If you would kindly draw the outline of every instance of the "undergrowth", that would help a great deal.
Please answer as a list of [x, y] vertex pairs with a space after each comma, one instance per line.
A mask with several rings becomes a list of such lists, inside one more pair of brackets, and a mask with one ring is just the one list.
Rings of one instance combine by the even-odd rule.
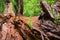
[[41, 9], [40, 4], [40, 0], [24, 0], [24, 15], [29, 17], [32, 16], [39, 16], [40, 14]]
[[5, 10], [6, 6], [5, 0], [0, 0], [0, 14], [3, 14]]

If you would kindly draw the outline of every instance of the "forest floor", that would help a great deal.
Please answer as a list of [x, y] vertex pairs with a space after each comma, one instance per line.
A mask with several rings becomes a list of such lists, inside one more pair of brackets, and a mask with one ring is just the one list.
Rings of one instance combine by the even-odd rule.
[[35, 16], [31, 18], [33, 30], [32, 28], [31, 30], [28, 24], [28, 17], [24, 16], [19, 15], [21, 16], [19, 17], [20, 16], [15, 16], [15, 15], [12, 9], [11, 5], [8, 5], [8, 10], [7, 8], [6, 14], [2, 15], [0, 15], [0, 30], [1, 28], [0, 33], [0, 40], [54, 40], [52, 39], [56, 40], [60, 40], [60, 25], [57, 25], [50, 20], [46, 20], [42, 18], [43, 19], [39, 19], [39, 16]]

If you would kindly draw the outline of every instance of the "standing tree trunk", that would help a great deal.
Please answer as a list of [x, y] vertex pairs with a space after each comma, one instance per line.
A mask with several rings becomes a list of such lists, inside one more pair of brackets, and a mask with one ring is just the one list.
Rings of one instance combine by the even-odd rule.
[[18, 16], [23, 15], [23, 0], [15, 0], [16, 3], [19, 8], [20, 9], [16, 9], [16, 15]]
[[20, 14], [23, 15], [23, 0], [20, 0]]
[[[16, 11], [16, 16], [20, 15], [19, 14], [18, 10], [19, 11], [17, 8], [18, 7], [15, 7]], [[19, 0], [15, 0], [16, 4], [16, 6], [19, 6]]]

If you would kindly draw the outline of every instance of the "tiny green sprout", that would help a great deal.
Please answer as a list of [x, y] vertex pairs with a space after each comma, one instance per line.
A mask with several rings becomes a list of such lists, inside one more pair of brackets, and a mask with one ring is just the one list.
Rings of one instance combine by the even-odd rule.
[[31, 30], [32, 28], [33, 30], [32, 24], [31, 17], [28, 17], [28, 24]]
[[55, 15], [54, 20], [55, 18], [54, 23], [56, 24], [60, 24], [60, 23], [58, 19], [60, 15], [59, 14], [59, 13]]

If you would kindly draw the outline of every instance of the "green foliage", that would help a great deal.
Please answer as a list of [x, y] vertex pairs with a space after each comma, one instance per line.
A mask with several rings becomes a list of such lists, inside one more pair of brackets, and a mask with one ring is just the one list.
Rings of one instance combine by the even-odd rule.
[[36, 16], [40, 14], [41, 9], [39, 5], [40, 1], [41, 0], [24, 0], [24, 15], [29, 17], [32, 16]]
[[0, 0], [0, 12], [1, 14], [4, 13], [6, 7], [5, 0]]
[[[37, 5], [39, 4], [41, 0], [24, 0], [24, 15], [29, 16], [27, 17], [32, 16], [36, 16], [40, 15], [41, 9], [41, 7]], [[52, 5], [52, 4], [56, 3], [57, 0], [46, 0], [48, 4]]]
[[41, 7], [39, 6], [40, 2], [40, 0], [24, 0], [24, 15], [29, 17], [28, 20], [28, 24], [31, 29], [34, 29], [32, 27], [32, 23], [31, 18], [32, 16], [36, 16], [40, 15]]
[[46, 0], [48, 4], [49, 3], [51, 5], [56, 3], [57, 0]]

